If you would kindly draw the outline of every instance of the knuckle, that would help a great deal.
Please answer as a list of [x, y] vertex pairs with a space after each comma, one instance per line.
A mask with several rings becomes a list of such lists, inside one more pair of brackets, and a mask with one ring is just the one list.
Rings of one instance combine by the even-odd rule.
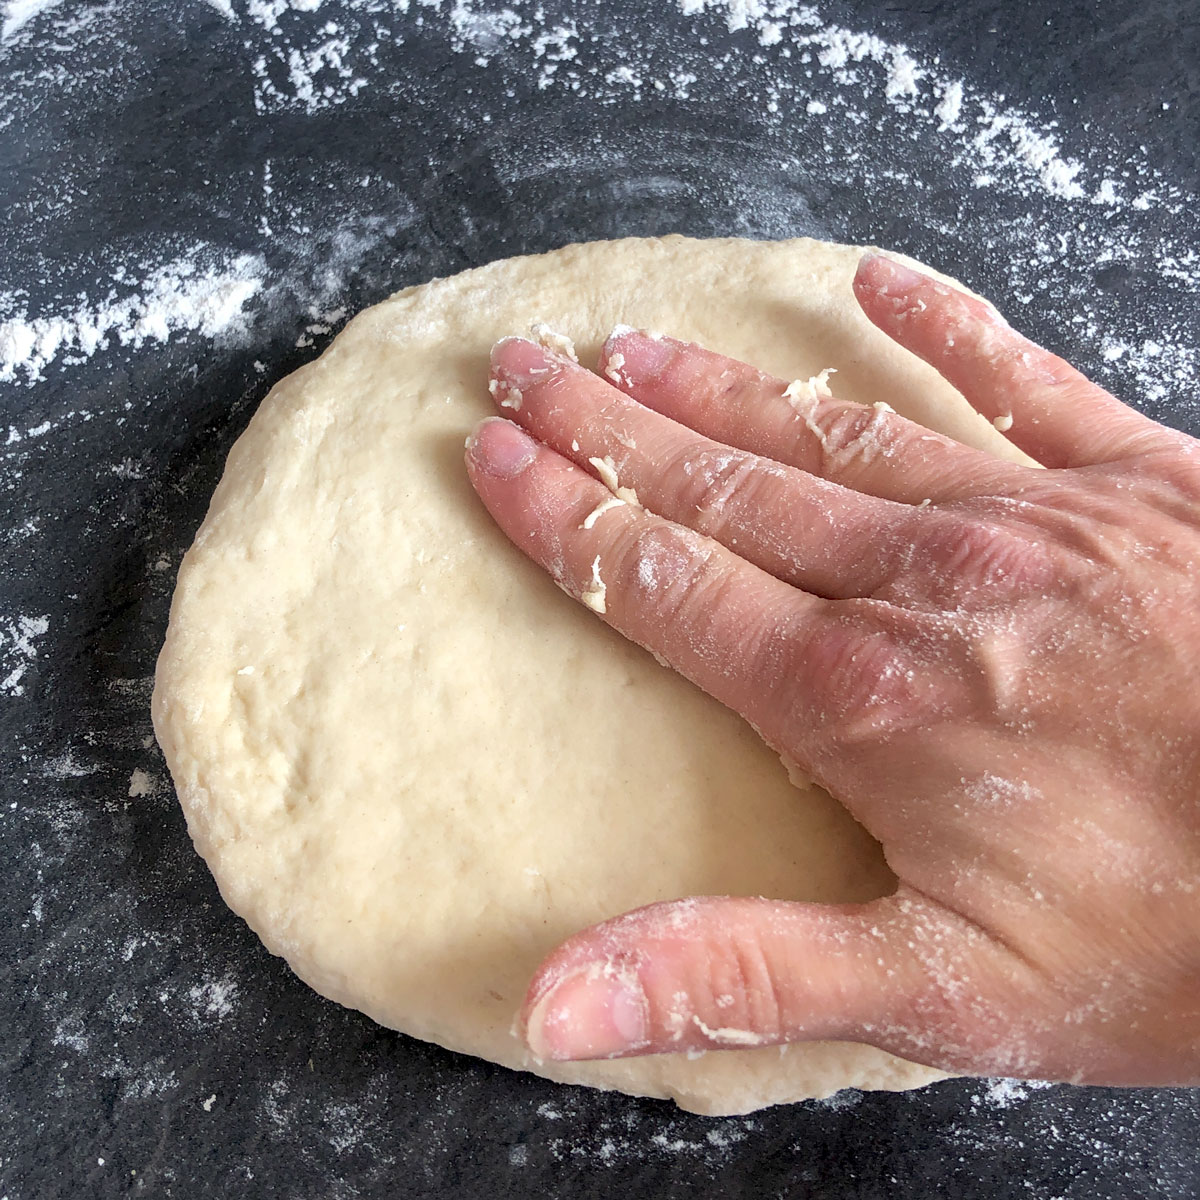
[[957, 594], [985, 589], [1005, 599], [1015, 590], [1047, 587], [1059, 574], [1051, 552], [1040, 542], [997, 523], [965, 520], [954, 518], [926, 536], [912, 565], [915, 572], [932, 569], [942, 586], [939, 590]]
[[787, 1033], [789, 990], [795, 990], [795, 983], [781, 973], [782, 963], [774, 962], [758, 930], [738, 911], [746, 902], [734, 902], [733, 912], [726, 908], [730, 901], [698, 901], [706, 918], [689, 931], [686, 956], [690, 986], [679, 986], [684, 981], [677, 975], [653, 998], [658, 1022], [673, 1043], [733, 1047], [776, 1041]]
[[851, 450], [861, 442], [871, 425], [875, 423], [882, 410], [842, 404], [830, 404], [818, 413], [818, 422], [824, 430], [824, 444], [830, 453], [843, 453]]
[[921, 721], [925, 710], [922, 682], [910, 653], [892, 635], [848, 621], [825, 623], [809, 634], [800, 648], [801, 674], [809, 693], [807, 707], [823, 740], [835, 746], [878, 736], [912, 720]]
[[888, 408], [827, 401], [805, 420], [816, 439], [821, 474], [843, 473], [853, 465], [867, 466], [877, 459], [891, 456], [897, 442], [896, 425]]
[[787, 988], [787, 980], [780, 981], [759, 937], [746, 936], [728, 936], [712, 949], [709, 958], [710, 968], [709, 987], [696, 1005], [699, 1028], [709, 1042], [719, 1045], [728, 1043], [721, 1035], [730, 1028], [751, 1032], [760, 1040], [771, 1041], [785, 1033], [785, 1007], [782, 998]]
[[707, 534], [725, 528], [728, 522], [728, 513], [742, 510], [752, 503], [759, 484], [758, 459], [744, 452], [720, 449], [707, 451], [685, 457], [679, 465], [678, 500], [682, 514], [694, 515], [694, 526]]
[[719, 587], [723, 573], [715, 569], [712, 559], [712, 548], [705, 539], [685, 529], [654, 521], [634, 523], [619, 534], [615, 549], [618, 577], [624, 592], [634, 596], [668, 622], [678, 621], [704, 601], [707, 593]]
[[1200, 441], [1175, 431], [1162, 430], [1164, 444], [1140, 456], [1136, 462], [1135, 471], [1140, 482], [1169, 493], [1168, 504], [1173, 499], [1177, 505], [1179, 497], [1183, 497], [1190, 508], [1200, 499]]
[[777, 972], [759, 939], [755, 938], [737, 940], [730, 948], [736, 967], [742, 1010], [747, 1028], [768, 1037], [785, 1033], [785, 1007], [783, 997], [788, 988], [788, 980], [779, 980]]

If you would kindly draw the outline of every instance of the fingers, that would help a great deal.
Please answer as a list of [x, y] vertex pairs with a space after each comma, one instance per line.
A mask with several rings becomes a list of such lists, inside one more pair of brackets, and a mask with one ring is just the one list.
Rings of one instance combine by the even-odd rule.
[[1018, 446], [1048, 467], [1071, 467], [1111, 461], [1149, 449], [1164, 433], [1159, 426], [1116, 399], [1060, 359], [1018, 334], [987, 303], [880, 254], [867, 254], [860, 263], [853, 287], [866, 316], [890, 337], [935, 368]]
[[907, 528], [919, 519], [911, 507], [869, 497], [797, 470], [714, 441], [631, 400], [603, 378], [531, 342], [513, 338], [498, 343], [492, 354], [492, 391], [502, 410], [550, 447], [606, 480], [618, 492], [664, 517], [708, 535], [777, 578], [827, 598], [870, 595], [897, 572], [912, 546]]
[[918, 1058], [930, 1055], [930, 1026], [939, 1023], [944, 1006], [930, 980], [929, 961], [914, 947], [940, 942], [948, 984], [969, 970], [975, 951], [948, 929], [936, 907], [895, 896], [864, 905], [833, 906], [760, 899], [706, 897], [656, 904], [624, 915], [575, 935], [543, 961], [531, 984], [522, 1014], [526, 1042], [538, 1058], [556, 1060], [594, 1059], [695, 1049], [744, 1048], [800, 1040], [837, 1039], [864, 1041]]
[[642, 404], [719, 442], [744, 449], [867, 494], [909, 504], [952, 499], [993, 489], [1012, 479], [1019, 469], [910, 421], [881, 404], [871, 407], [835, 399], [822, 378], [789, 384], [745, 364], [685, 342], [625, 329], [616, 331], [605, 344], [598, 369]]
[[549, 572], [557, 583], [630, 639], [653, 652], [713, 696], [749, 719], [776, 746], [814, 672], [831, 670], [825, 664], [830, 655], [855, 653], [849, 642], [857, 636], [830, 614], [831, 603], [802, 593], [738, 558], [715, 542], [631, 504], [618, 504], [606, 486], [503, 419], [491, 418], [478, 428], [467, 446], [467, 468], [472, 483], [490, 513], [515, 545]]

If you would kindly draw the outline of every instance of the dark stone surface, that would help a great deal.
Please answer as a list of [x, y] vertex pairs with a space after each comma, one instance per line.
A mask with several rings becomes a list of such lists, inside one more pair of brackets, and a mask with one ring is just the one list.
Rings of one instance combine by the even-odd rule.
[[[317, 11], [284, 13], [273, 35], [237, 0], [232, 21], [211, 4], [64, 2], [0, 44], [0, 316], [61, 312], [128, 292], [148, 270], [181, 255], [220, 265], [240, 253], [260, 256], [262, 285], [241, 338], [182, 333], [137, 348], [117, 346], [2, 383], [5, 521], [0, 536], [0, 866], [6, 881], [0, 940], [0, 1197], [546, 1195], [881, 1197], [1192, 1197], [1200, 1192], [1200, 1100], [1195, 1092], [1012, 1087], [952, 1081], [910, 1095], [861, 1095], [713, 1122], [655, 1103], [560, 1087], [410, 1041], [310, 993], [227, 911], [190, 843], [150, 735], [147, 701], [174, 575], [232, 442], [269, 386], [327, 342], [308, 310], [356, 309], [404, 286], [495, 258], [590, 238], [666, 232], [767, 237], [806, 233], [889, 244], [939, 263], [1001, 300], [1022, 326], [1157, 415], [1194, 431], [1195, 258], [1200, 39], [1191, 0], [826, 4], [820, 19], [909, 44], [915, 57], [1059, 125], [1064, 156], [1081, 159], [1088, 190], [1125, 172], [1121, 205], [1049, 196], [1009, 162], [994, 185], [978, 185], [977, 127], [946, 131], [888, 101], [870, 63], [845, 83], [712, 14], [628, 2], [515, 4], [534, 32], [465, 46], [448, 4], [323, 3]], [[288, 51], [312, 51], [332, 20], [365, 86], [309, 111], [289, 74]], [[532, 39], [565, 17], [578, 27], [577, 54], [541, 86]], [[1157, 197], [1143, 209], [1126, 202], [1143, 186]], [[605, 78], [624, 63], [644, 82]], [[830, 102], [825, 120], [807, 113], [811, 98]], [[1168, 346], [1161, 372], [1145, 341]]]

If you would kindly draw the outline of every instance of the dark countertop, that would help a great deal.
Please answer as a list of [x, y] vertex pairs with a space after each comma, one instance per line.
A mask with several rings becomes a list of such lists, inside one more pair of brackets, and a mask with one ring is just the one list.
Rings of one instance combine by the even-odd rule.
[[[593, 1195], [797, 1197], [1192, 1197], [1200, 1193], [1200, 1094], [951, 1081], [908, 1095], [855, 1094], [721, 1121], [680, 1114], [672, 1105], [555, 1086], [410, 1040], [313, 995], [224, 906], [189, 841], [150, 730], [148, 700], [175, 569], [201, 517], [229, 446], [270, 384], [323, 348], [346, 315], [400, 287], [511, 254], [623, 234], [813, 235], [887, 244], [934, 262], [996, 298], [1016, 323], [1160, 418], [1200, 433], [1196, 375], [1200, 25], [1189, 0], [821, 4], [818, 11], [753, 0], [742, 11], [785, 13], [737, 28], [737, 4], [462, 0], [195, 0], [191, 3], [0, 3], [0, 424], [6, 517], [0, 529], [0, 868], [5, 873], [0, 1034], [0, 1198], [169, 1195], [320, 1197]], [[78, 344], [87, 323], [112, 325], [107, 347]], [[206, 308], [192, 282], [226, 284]]]

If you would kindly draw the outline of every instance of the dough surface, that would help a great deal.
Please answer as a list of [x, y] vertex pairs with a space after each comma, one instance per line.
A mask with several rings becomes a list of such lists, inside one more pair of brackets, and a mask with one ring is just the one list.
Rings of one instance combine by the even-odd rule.
[[737, 718], [569, 599], [505, 540], [471, 492], [461, 460], [466, 432], [492, 409], [486, 386], [487, 354], [494, 340], [542, 321], [574, 337], [585, 365], [617, 322], [662, 331], [747, 360], [790, 381], [835, 366], [834, 394], [863, 402], [886, 399], [897, 411], [967, 442], [1010, 457], [1015, 450], [930, 369], [897, 348], [863, 319], [849, 289], [859, 249], [814, 242], [694, 241], [676, 238], [595, 243], [498, 263], [405, 291], [354, 318], [324, 354], [275, 386], [232, 451], [205, 521], [181, 568], [155, 687], [154, 720], [193, 838], [230, 906], [316, 991], [414, 1036], [555, 1079], [674, 1099], [691, 1111], [730, 1114], [852, 1087], [905, 1090], [940, 1076], [862, 1044], [822, 1043], [571, 1065], [533, 1062], [512, 1027], [533, 969], [550, 948], [579, 928], [650, 901], [699, 893], [856, 902], [888, 893], [894, 882], [874, 841], [823, 791], [794, 787], [777, 757]]

